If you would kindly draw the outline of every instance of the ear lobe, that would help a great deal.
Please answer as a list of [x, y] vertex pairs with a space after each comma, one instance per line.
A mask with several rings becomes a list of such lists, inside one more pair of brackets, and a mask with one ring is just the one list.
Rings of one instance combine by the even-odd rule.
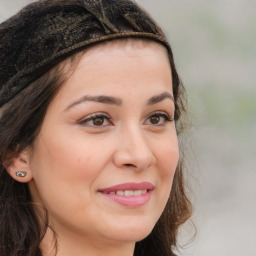
[[19, 182], [25, 183], [29, 182], [32, 178], [32, 174], [30, 170], [29, 163], [29, 154], [28, 150], [24, 150], [18, 155], [17, 156], [7, 160], [3, 163], [9, 175], [14, 179]]

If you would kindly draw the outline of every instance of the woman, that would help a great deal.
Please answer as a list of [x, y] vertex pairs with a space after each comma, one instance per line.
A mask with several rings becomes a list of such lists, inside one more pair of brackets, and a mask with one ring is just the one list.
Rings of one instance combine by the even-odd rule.
[[191, 207], [185, 193], [181, 158], [179, 154], [177, 134], [181, 128], [180, 117], [184, 115], [183, 90], [175, 67], [171, 49], [162, 31], [147, 13], [130, 0], [42, 0], [31, 4], [0, 25], [0, 105], [1, 109], [0, 124], [1, 165], [0, 170], [0, 256], [28, 256], [103, 255], [174, 255], [173, 251], [176, 245], [178, 228], [190, 217]]

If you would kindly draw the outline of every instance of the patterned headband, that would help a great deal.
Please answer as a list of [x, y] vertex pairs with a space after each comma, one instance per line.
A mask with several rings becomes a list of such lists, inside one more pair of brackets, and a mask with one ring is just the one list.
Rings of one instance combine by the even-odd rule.
[[34, 81], [58, 63], [76, 52], [94, 44], [109, 40], [120, 38], [142, 38], [154, 40], [162, 44], [171, 52], [170, 47], [163, 32], [153, 19], [132, 0], [41, 0], [29, 5], [8, 20], [0, 24], [0, 108], [32, 82]]

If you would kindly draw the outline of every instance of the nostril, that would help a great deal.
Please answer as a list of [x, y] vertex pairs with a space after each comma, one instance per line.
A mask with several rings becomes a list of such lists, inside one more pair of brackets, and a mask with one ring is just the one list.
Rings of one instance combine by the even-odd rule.
[[127, 167], [135, 167], [135, 165], [131, 164], [123, 164]]

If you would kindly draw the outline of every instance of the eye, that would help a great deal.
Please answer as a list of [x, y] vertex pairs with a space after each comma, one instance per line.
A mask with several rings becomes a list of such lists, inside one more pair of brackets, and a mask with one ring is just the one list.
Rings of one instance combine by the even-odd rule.
[[148, 117], [145, 123], [148, 125], [159, 126], [163, 125], [167, 122], [169, 122], [173, 121], [173, 117], [172, 119], [167, 113], [163, 112], [158, 112], [153, 114]]
[[100, 114], [95, 114], [88, 116], [84, 118], [80, 121], [79, 120], [79, 124], [86, 126], [93, 127], [103, 127], [107, 126], [112, 125], [111, 121], [109, 116], [105, 114], [99, 113]]

